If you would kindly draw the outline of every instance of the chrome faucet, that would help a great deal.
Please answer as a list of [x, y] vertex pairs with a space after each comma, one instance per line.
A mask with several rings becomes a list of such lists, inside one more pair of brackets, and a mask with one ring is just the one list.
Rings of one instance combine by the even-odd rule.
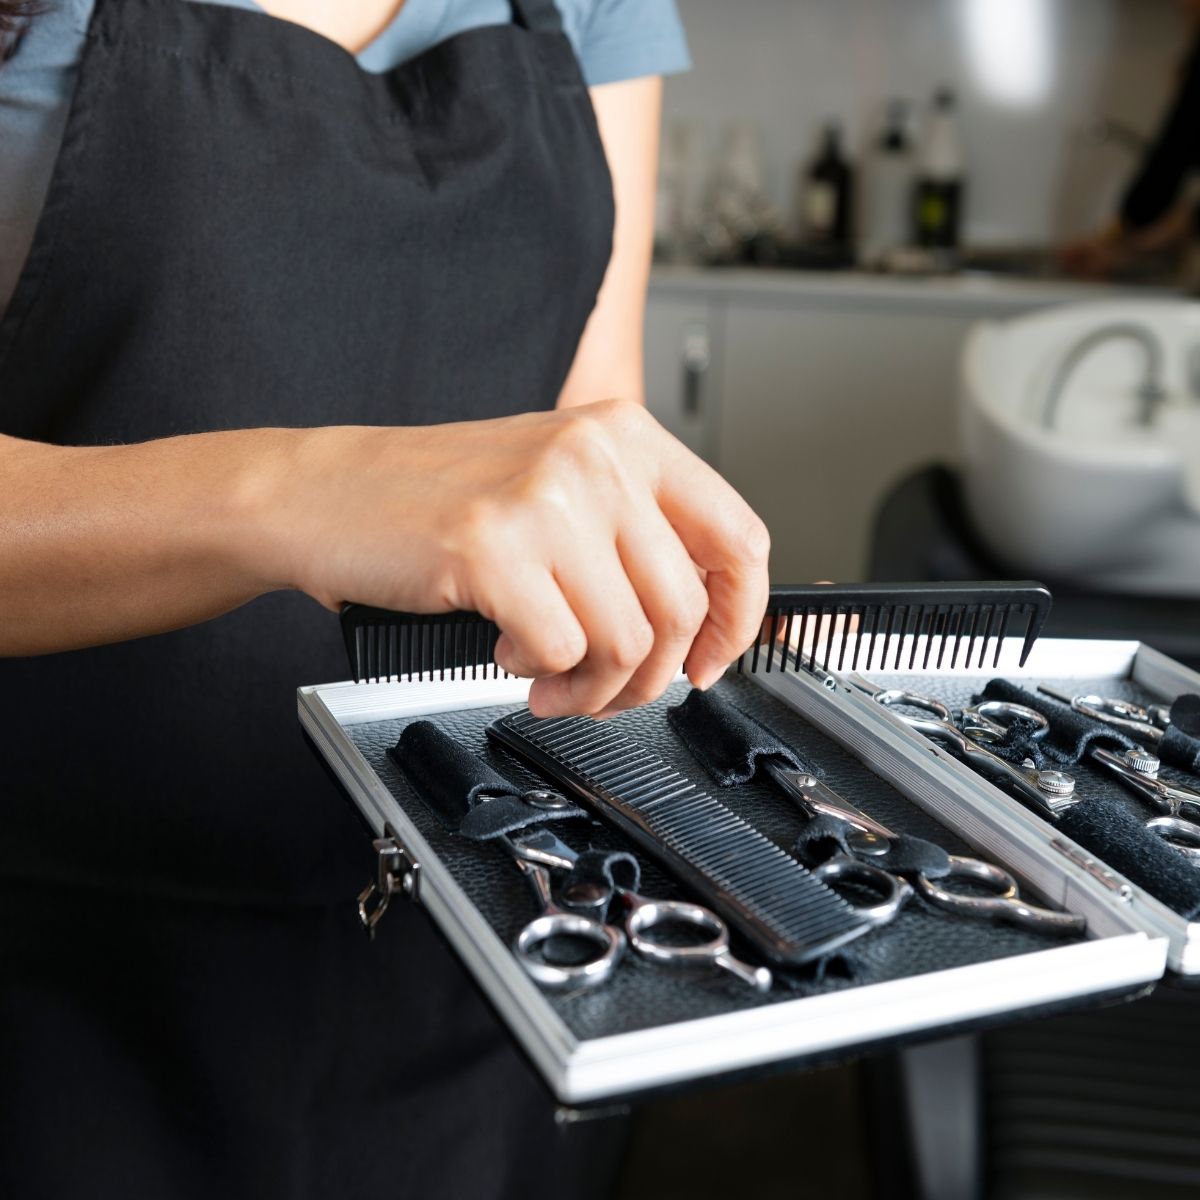
[[1145, 354], [1145, 374], [1135, 393], [1140, 402], [1139, 423], [1147, 426], [1151, 424], [1155, 411], [1168, 397], [1162, 381], [1165, 355], [1162, 343], [1149, 327], [1130, 322], [1115, 322], [1094, 330], [1078, 341], [1063, 357], [1048, 389], [1046, 403], [1042, 416], [1042, 426], [1047, 429], [1054, 429], [1062, 396], [1071, 377], [1082, 361], [1094, 348], [1110, 340], [1125, 339], [1134, 341], [1143, 347]]

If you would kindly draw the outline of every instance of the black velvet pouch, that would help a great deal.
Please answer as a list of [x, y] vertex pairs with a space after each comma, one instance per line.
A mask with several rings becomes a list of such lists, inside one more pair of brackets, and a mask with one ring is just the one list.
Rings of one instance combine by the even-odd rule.
[[634, 892], [639, 889], [641, 876], [640, 865], [634, 855], [628, 852], [592, 848], [580, 854], [574, 866], [564, 880], [561, 891], [561, 901], [565, 907], [571, 907], [571, 895], [575, 889], [604, 890], [611, 896], [619, 887]]
[[407, 726], [389, 754], [410, 780], [418, 794], [446, 828], [472, 840], [488, 840], [538, 823], [588, 816], [574, 804], [552, 809], [535, 807], [521, 797], [527, 793], [429, 721], [419, 721]]
[[[807, 762], [763, 725], [711, 691], [692, 690], [683, 703], [669, 710], [667, 719], [698, 762], [723, 788], [752, 780], [764, 758], [777, 758], [798, 770], [821, 778], [821, 768]], [[923, 839], [896, 834], [886, 855], [869, 857], [870, 863], [893, 873], [923, 873], [930, 877], [942, 877], [950, 871], [948, 854], [938, 846]], [[840, 851], [856, 856], [856, 852], [847, 839], [853, 827], [831, 816], [820, 815], [807, 819], [792, 849], [810, 867]]]
[[995, 679], [988, 683], [978, 700], [993, 700], [1019, 704], [1041, 713], [1050, 723], [1050, 728], [1043, 737], [1033, 737], [1036, 727], [1032, 722], [1017, 720], [1010, 725], [1007, 738], [997, 742], [988, 741], [988, 749], [1009, 761], [1020, 762], [1029, 757], [1038, 767], [1075, 765], [1085, 757], [1089, 749], [1097, 747], [1118, 751], [1131, 749], [1136, 744], [1118, 730], [1077, 712], [1069, 706], [1038, 693], [1028, 691], [1004, 679]]
[[[1200, 870], [1144, 824], [1146, 819], [1134, 797], [1092, 796], [1063, 811], [1056, 826], [1064, 834], [1189, 920], [1200, 915]], [[1032, 757], [1039, 766], [1047, 759], [1057, 766], [1078, 765], [1093, 746], [1123, 751], [1136, 745], [1121, 732], [1074, 711], [1069, 706], [1038, 693], [1031, 693], [1003, 679], [991, 680], [980, 697], [1023, 704], [1044, 714], [1051, 723], [1051, 730], [1041, 742], [1028, 738], [1027, 731], [1014, 725], [1003, 747], [989, 743], [989, 748], [1010, 758]]]
[[1109, 796], [1094, 796], [1066, 810], [1058, 821], [1057, 829], [1190, 921], [1200, 915], [1200, 869], [1145, 826], [1143, 817], [1126, 801]]
[[1169, 711], [1170, 725], [1155, 751], [1163, 762], [1200, 776], [1200, 695], [1186, 693], [1175, 700]]
[[924, 839], [902, 834], [894, 836], [886, 853], [881, 855], [864, 855], [848, 840], [853, 828], [835, 817], [819, 814], [808, 820], [793, 844], [793, 852], [810, 867], [816, 865], [840, 851], [892, 874], [901, 876], [922, 875], [930, 879], [945, 877], [950, 871], [950, 856], [943, 848]]
[[712, 691], [693, 689], [681, 704], [668, 709], [668, 719], [674, 730], [696, 759], [720, 786], [729, 787], [752, 780], [757, 770], [759, 759], [766, 756], [779, 757], [795, 769], [821, 777], [820, 769], [809, 764], [777, 738], [771, 731]]

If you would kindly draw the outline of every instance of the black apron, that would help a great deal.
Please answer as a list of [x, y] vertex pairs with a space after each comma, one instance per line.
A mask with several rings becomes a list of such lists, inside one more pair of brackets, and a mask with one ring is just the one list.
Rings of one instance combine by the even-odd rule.
[[[547, 1151], [550, 1105], [420, 913], [389, 918], [373, 948], [356, 931], [351, 901], [369, 866], [364, 831], [302, 743], [294, 688], [346, 677], [335, 617], [301, 594], [276, 594], [194, 629], [75, 653], [0, 662], [0, 925], [0, 1193], [13, 1196], [353, 1196], [393, 1192], [452, 1197], [507, 1195]], [[29, 259], [0, 329], [0, 432], [81, 446], [237, 427], [441, 423], [552, 407], [561, 388], [609, 260], [613, 215], [610, 181], [587, 91], [552, 0], [512, 0], [513, 24], [465, 31], [382, 76], [363, 72], [351, 55], [313, 32], [259, 13], [174, 0], [97, 0], [55, 174]]]

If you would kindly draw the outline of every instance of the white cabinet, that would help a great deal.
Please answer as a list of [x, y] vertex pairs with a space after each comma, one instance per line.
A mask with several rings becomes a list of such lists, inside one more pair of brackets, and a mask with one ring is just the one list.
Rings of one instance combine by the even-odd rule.
[[925, 464], [955, 459], [958, 355], [966, 332], [976, 320], [1013, 315], [1062, 300], [1095, 299], [1096, 288], [963, 280], [885, 281], [852, 274], [832, 276], [669, 269], [654, 272], [647, 321], [648, 404], [661, 422], [720, 470], [765, 520], [773, 536], [772, 579], [778, 582], [861, 579], [865, 570], [872, 524], [881, 498], [900, 477]]
[[646, 330], [646, 363], [647, 407], [665, 428], [701, 457], [712, 463], [717, 452], [717, 388], [720, 374], [719, 337], [723, 303], [700, 295], [673, 296], [652, 293], [647, 311]]
[[955, 362], [968, 321], [953, 317], [816, 306], [781, 306], [747, 302], [730, 306], [727, 314], [725, 370], [722, 385], [727, 420], [722, 423], [718, 454], [720, 469], [767, 523], [772, 535], [772, 579], [779, 582], [861, 579], [865, 568], [871, 527], [881, 496], [900, 476], [919, 465], [954, 459]]

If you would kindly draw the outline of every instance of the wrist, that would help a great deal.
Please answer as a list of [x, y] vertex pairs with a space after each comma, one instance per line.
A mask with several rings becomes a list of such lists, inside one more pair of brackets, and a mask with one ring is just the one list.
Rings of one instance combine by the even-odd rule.
[[232, 441], [234, 445], [218, 447], [229, 467], [229, 477], [216, 506], [213, 540], [216, 552], [254, 595], [299, 587], [298, 546], [304, 535], [296, 526], [304, 518], [296, 511], [307, 487], [307, 443], [325, 430], [265, 428], [211, 436]]

